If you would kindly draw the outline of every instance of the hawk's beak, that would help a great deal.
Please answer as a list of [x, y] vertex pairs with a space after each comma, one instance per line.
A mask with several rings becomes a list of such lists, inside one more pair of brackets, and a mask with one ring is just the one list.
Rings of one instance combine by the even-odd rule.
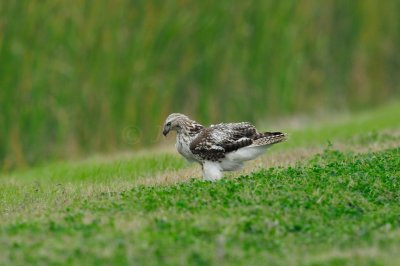
[[170, 130], [169, 131], [169, 127], [164, 127], [163, 131], [163, 135], [166, 136], [168, 135], [166, 134], [168, 134]]

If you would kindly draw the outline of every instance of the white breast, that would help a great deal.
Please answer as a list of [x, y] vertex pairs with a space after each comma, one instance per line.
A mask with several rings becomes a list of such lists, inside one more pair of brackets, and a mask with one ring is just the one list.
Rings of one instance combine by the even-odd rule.
[[190, 144], [191, 140], [190, 137], [183, 134], [177, 134], [176, 147], [177, 151], [184, 157], [189, 161], [194, 162], [192, 161], [197, 161], [195, 157], [190, 150]]

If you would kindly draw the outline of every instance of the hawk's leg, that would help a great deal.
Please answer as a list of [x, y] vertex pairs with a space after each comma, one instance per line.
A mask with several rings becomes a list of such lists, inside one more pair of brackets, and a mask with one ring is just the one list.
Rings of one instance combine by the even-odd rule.
[[221, 171], [221, 168], [218, 162], [206, 161], [202, 164], [203, 176], [204, 180], [211, 181], [216, 181], [222, 178], [223, 175]]

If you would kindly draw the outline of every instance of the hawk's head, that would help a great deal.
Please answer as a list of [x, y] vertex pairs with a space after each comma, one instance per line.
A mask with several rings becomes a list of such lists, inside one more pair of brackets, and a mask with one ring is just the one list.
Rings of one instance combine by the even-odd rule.
[[187, 116], [179, 113], [171, 113], [167, 118], [164, 125], [163, 131], [163, 135], [165, 136], [172, 130], [174, 130], [178, 132], [182, 130], [182, 129], [187, 123], [187, 122], [191, 121]]

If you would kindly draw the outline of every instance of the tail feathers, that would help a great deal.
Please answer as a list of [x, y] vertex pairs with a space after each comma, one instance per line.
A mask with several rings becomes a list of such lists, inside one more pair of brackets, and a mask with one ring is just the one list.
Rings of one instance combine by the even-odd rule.
[[262, 133], [258, 133], [254, 139], [253, 142], [252, 146], [259, 146], [270, 145], [274, 144], [287, 140], [287, 135], [286, 133], [278, 132], [264, 132]]

